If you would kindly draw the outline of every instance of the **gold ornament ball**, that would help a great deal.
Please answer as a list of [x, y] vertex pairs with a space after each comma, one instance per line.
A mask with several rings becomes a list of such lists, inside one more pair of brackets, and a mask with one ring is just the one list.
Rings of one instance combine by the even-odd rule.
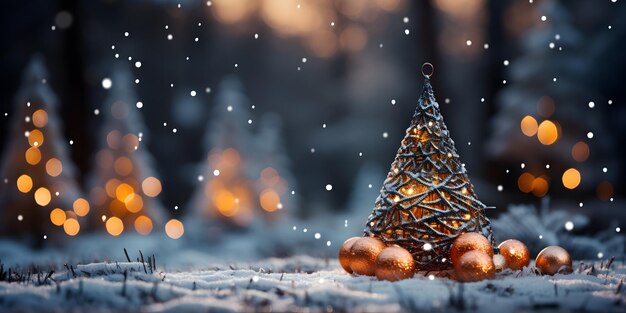
[[564, 273], [572, 273], [572, 262], [571, 258], [569, 254], [566, 250], [561, 247], [557, 246], [548, 246], [541, 251], [537, 256], [535, 263], [535, 266], [539, 269], [542, 274], [553, 275], [559, 272]]
[[375, 274], [377, 278], [381, 280], [396, 281], [413, 277], [414, 276], [415, 264], [413, 257], [409, 251], [399, 246], [395, 245], [386, 248], [377, 256], [376, 263]]
[[497, 273], [498, 272], [499, 272], [506, 268], [506, 261], [504, 257], [502, 255], [498, 254], [494, 254], [493, 259], [494, 265]]
[[495, 278], [495, 266], [493, 261], [493, 257], [481, 251], [474, 250], [465, 253], [460, 257], [459, 261], [453, 264], [455, 274], [458, 280], [462, 282], [474, 282], [486, 279], [491, 279]]
[[476, 251], [481, 251], [486, 254], [491, 258], [493, 255], [493, 248], [491, 244], [487, 238], [481, 234], [474, 232], [469, 232], [461, 235], [455, 239], [450, 250], [450, 259], [453, 264], [458, 263], [462, 255], [469, 251], [478, 250]]
[[353, 272], [350, 265], [350, 250], [354, 242], [360, 238], [361, 237], [351, 237], [345, 241], [339, 251], [339, 256], [338, 256], [340, 264], [345, 271], [349, 273]]
[[514, 239], [510, 239], [503, 242], [498, 246], [500, 253], [504, 258], [506, 262], [506, 267], [507, 267], [513, 270], [519, 270], [529, 265], [530, 261], [530, 253], [526, 245], [520, 241]]
[[373, 276], [375, 273], [376, 263], [376, 259], [385, 247], [384, 243], [380, 239], [371, 237], [363, 237], [356, 240], [352, 245], [350, 252], [350, 266], [355, 274]]

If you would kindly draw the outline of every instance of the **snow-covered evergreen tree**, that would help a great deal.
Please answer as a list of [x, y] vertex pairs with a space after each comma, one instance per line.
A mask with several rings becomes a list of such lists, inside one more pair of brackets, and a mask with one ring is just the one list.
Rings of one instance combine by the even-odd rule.
[[16, 96], [11, 128], [11, 134], [3, 153], [1, 175], [4, 183], [0, 185], [0, 233], [21, 238], [39, 244], [46, 238], [50, 241], [61, 242], [64, 231], [67, 235], [73, 236], [79, 233], [81, 225], [80, 218], [88, 213], [90, 208], [86, 200], [80, 197], [82, 193], [75, 179], [75, 167], [69, 155], [68, 139], [64, 138], [60, 119], [57, 115], [58, 100], [47, 82], [49, 77], [42, 58], [36, 55], [31, 61], [24, 72], [21, 86]]
[[255, 141], [257, 151], [253, 169], [258, 178], [255, 185], [259, 204], [262, 209], [269, 213], [270, 218], [277, 215], [277, 210], [287, 209], [289, 215], [296, 215], [298, 207], [297, 196], [296, 192], [297, 188], [297, 184], [295, 178], [290, 169], [290, 161], [288, 156], [285, 151], [281, 133], [282, 127], [282, 122], [279, 115], [268, 113], [261, 118], [258, 134]]
[[198, 179], [201, 183], [192, 197], [188, 211], [188, 230], [202, 232], [204, 228], [226, 224], [238, 227], [244, 227], [252, 223], [257, 205], [253, 184], [255, 167], [250, 157], [255, 148], [253, 137], [250, 128], [251, 115], [248, 109], [250, 105], [242, 90], [241, 82], [232, 76], [223, 80], [217, 90], [214, 108], [204, 136], [204, 146], [208, 156], [201, 168]]
[[[536, 25], [522, 38], [523, 54], [510, 62], [506, 86], [497, 98], [498, 112], [492, 122], [493, 134], [487, 145], [487, 154], [510, 166], [525, 162], [525, 170], [536, 177], [545, 176], [551, 183], [550, 190], [560, 190], [561, 173], [572, 166], [580, 171], [582, 178], [578, 191], [594, 191], [602, 179], [611, 179], [608, 175], [603, 173], [597, 168], [597, 164], [603, 164], [614, 169], [617, 164], [611, 142], [611, 134], [607, 129], [601, 115], [593, 110], [598, 94], [589, 86], [594, 64], [588, 60], [594, 43], [584, 40], [583, 36], [574, 28], [567, 7], [557, 1], [547, 0], [537, 6]], [[535, 190], [531, 187], [525, 191], [541, 196], [548, 190]], [[546, 164], [550, 164], [550, 170], [546, 170]], [[545, 21], [540, 17], [545, 15]]]
[[112, 86], [101, 110], [105, 120], [99, 135], [101, 143], [96, 155], [95, 168], [89, 180], [91, 201], [95, 205], [91, 220], [96, 228], [105, 228], [109, 234], [116, 236], [131, 229], [141, 234], [147, 235], [156, 227], [162, 227], [165, 219], [164, 209], [157, 197], [163, 188], [154, 170], [153, 159], [146, 146], [146, 140], [148, 133], [143, 121], [140, 110], [137, 106], [138, 98], [134, 90], [130, 72], [123, 65], [115, 68], [112, 74]]

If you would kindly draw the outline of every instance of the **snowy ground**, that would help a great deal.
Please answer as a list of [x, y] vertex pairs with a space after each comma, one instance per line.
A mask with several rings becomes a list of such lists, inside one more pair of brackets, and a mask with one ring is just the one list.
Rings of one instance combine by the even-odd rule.
[[[464, 284], [460, 284], [445, 278], [418, 275], [414, 278], [394, 283], [378, 281], [374, 278], [352, 276], [341, 270], [336, 259], [323, 259], [304, 256], [265, 259], [251, 263], [219, 263], [205, 264], [201, 270], [164, 270], [156, 257], [156, 266], [144, 254], [145, 262], [127, 262], [124, 255], [124, 261], [70, 265], [54, 272], [42, 271], [40, 275], [31, 273], [30, 278], [12, 272], [12, 279], [23, 282], [8, 282], [6, 266], [3, 270], [0, 285], [0, 310], [26, 312], [56, 312], [79, 311], [101, 312], [116, 311], [171, 312], [309, 311], [340, 312], [410, 312], [464, 310], [485, 312], [530, 311], [560, 312], [565, 311], [626, 312], [626, 291], [623, 282], [626, 277], [626, 267], [623, 260], [612, 262], [608, 270], [606, 262], [584, 263], [578, 265], [575, 273], [570, 275], [538, 276], [531, 270], [501, 273], [495, 280]], [[136, 259], [140, 254], [129, 252], [130, 259]]]

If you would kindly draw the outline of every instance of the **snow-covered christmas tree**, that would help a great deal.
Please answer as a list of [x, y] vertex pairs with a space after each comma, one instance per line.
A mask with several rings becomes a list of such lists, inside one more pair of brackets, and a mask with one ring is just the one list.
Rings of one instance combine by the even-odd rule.
[[1, 176], [4, 181], [0, 186], [0, 232], [5, 235], [19, 237], [35, 243], [41, 243], [45, 239], [57, 242], [61, 241], [63, 232], [71, 237], [78, 234], [81, 228], [80, 218], [88, 214], [90, 209], [88, 202], [80, 197], [82, 194], [75, 179], [75, 167], [69, 156], [69, 144], [63, 133], [60, 119], [57, 115], [58, 101], [48, 83], [49, 76], [41, 56], [35, 56], [24, 71], [21, 86], [16, 96], [9, 140], [3, 154]]
[[254, 167], [250, 157], [256, 148], [250, 128], [251, 118], [249, 110], [250, 105], [242, 90], [241, 82], [232, 76], [223, 80], [218, 88], [215, 100], [215, 105], [204, 138], [204, 146], [207, 153], [207, 158], [201, 166], [198, 180], [202, 182], [192, 197], [188, 211], [189, 217], [186, 224], [193, 225], [193, 229], [225, 224], [237, 227], [246, 227], [252, 223], [257, 205], [254, 187]]
[[96, 155], [95, 168], [89, 180], [91, 201], [95, 205], [90, 219], [95, 228], [104, 228], [111, 236], [117, 236], [126, 231], [133, 229], [138, 233], [144, 235], [151, 233], [154, 228], [163, 226], [165, 219], [163, 206], [157, 197], [162, 192], [162, 185], [153, 166], [153, 159], [146, 147], [147, 130], [142, 118], [139, 106], [136, 105], [139, 99], [135, 93], [130, 72], [124, 66], [117, 66], [112, 74], [112, 86], [101, 110], [104, 120], [99, 136], [101, 143]]
[[282, 126], [282, 122], [279, 115], [268, 113], [261, 118], [258, 134], [255, 141], [257, 152], [253, 169], [258, 175], [255, 185], [259, 203], [261, 208], [266, 212], [271, 213], [266, 216], [273, 220], [277, 215], [276, 211], [285, 209], [290, 211], [290, 215], [296, 214], [297, 205], [296, 184], [295, 178], [290, 169], [290, 161], [288, 156], [285, 151], [281, 132]]
[[[612, 193], [610, 173], [602, 173], [597, 167], [597, 163], [615, 169], [618, 163], [610, 143], [612, 135], [607, 129], [601, 115], [593, 111], [598, 94], [589, 87], [594, 64], [588, 61], [588, 55], [593, 52], [594, 43], [585, 41], [584, 36], [574, 28], [567, 7], [557, 1], [547, 0], [541, 2], [536, 11], [536, 25], [522, 37], [523, 55], [510, 61], [506, 86], [497, 98], [498, 112], [492, 122], [493, 134], [488, 143], [486, 151], [492, 157], [510, 166], [522, 162], [526, 165], [518, 180], [520, 190], [542, 197], [550, 190], [561, 191], [560, 180], [569, 189], [577, 188], [580, 192], [604, 189], [601, 198], [608, 199]], [[546, 17], [544, 22], [539, 16]]]

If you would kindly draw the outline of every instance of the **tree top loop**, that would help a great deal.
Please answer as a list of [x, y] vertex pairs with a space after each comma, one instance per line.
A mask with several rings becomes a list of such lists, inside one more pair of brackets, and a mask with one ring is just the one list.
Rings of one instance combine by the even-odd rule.
[[434, 67], [431, 63], [427, 62], [426, 62], [422, 64], [421, 71], [424, 77], [429, 78], [431, 77], [434, 72]]

